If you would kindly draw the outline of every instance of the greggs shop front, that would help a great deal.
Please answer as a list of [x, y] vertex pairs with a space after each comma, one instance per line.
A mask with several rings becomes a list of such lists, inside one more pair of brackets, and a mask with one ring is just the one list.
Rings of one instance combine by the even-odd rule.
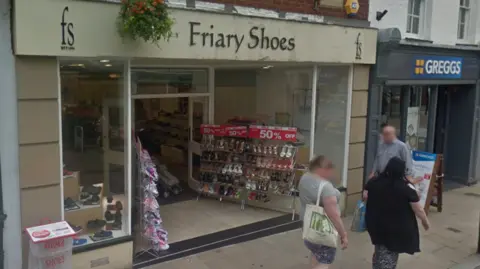
[[[338, 168], [335, 183], [343, 193], [342, 208], [346, 211], [353, 207], [361, 191], [367, 106], [369, 68], [375, 61], [377, 32], [373, 29], [347, 27], [292, 20], [251, 17], [172, 5], [169, 9], [174, 20], [172, 39], [155, 45], [120, 37], [115, 26], [121, 4], [108, 2], [53, 0], [15, 0], [14, 41], [17, 89], [18, 126], [22, 228], [37, 225], [42, 220], [66, 220], [78, 234], [74, 241], [73, 268], [140, 268], [220, 246], [300, 227], [296, 213], [295, 170], [315, 155], [327, 154]], [[243, 177], [240, 184], [234, 179], [250, 172], [247, 166], [254, 166], [262, 182]], [[23, 239], [24, 258], [28, 253], [27, 238]], [[215, 131], [223, 132], [223, 136], [215, 136]], [[286, 190], [283, 183], [293, 183]]]

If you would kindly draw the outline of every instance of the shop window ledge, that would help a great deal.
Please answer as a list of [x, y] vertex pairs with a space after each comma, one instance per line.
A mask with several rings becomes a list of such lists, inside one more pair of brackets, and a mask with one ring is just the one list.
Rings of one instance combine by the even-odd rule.
[[117, 238], [115, 238], [86, 245], [75, 247], [73, 248], [72, 252], [73, 254], [77, 254], [103, 248], [128, 242], [133, 241], [133, 236], [129, 235], [131, 236], [125, 236]]

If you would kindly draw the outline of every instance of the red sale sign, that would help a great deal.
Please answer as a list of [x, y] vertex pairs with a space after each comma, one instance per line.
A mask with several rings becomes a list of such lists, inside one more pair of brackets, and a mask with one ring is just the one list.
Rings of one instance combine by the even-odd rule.
[[209, 135], [220, 136], [224, 136], [225, 134], [225, 129], [223, 126], [210, 124], [202, 124], [200, 127], [200, 133], [203, 135]]
[[243, 138], [247, 137], [247, 127], [245, 126], [227, 126], [224, 128], [225, 132], [225, 136], [234, 137], [238, 137]]
[[284, 127], [264, 126], [253, 125], [249, 126], [249, 130], [248, 137], [254, 139], [274, 140], [287, 141], [296, 141], [297, 129], [292, 127]]

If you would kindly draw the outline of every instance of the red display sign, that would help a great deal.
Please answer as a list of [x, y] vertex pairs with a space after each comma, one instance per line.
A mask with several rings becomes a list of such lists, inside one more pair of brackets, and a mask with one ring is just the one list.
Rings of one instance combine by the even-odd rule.
[[249, 129], [248, 137], [254, 139], [274, 140], [287, 141], [296, 141], [297, 128], [288, 127], [281, 127], [265, 126], [251, 125]]
[[200, 131], [202, 135], [209, 135], [220, 136], [224, 136], [225, 134], [225, 128], [219, 125], [206, 124], [202, 124], [200, 128]]
[[225, 136], [234, 137], [246, 138], [248, 133], [247, 131], [247, 127], [245, 126], [225, 126]]

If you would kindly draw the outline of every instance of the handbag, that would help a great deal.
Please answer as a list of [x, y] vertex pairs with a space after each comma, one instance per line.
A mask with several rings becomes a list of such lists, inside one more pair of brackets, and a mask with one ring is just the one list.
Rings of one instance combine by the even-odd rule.
[[317, 197], [316, 205], [308, 204], [306, 206], [303, 225], [303, 231], [302, 236], [304, 240], [316, 245], [321, 245], [334, 248], [337, 248], [338, 244], [338, 233], [333, 224], [324, 211], [324, 208], [320, 206], [320, 199], [321, 193], [326, 182], [322, 181], [319, 186]]
[[352, 222], [351, 229], [352, 231], [357, 232], [362, 232], [366, 231], [366, 224], [365, 219], [366, 207], [365, 203], [361, 200], [360, 199], [357, 203]]

